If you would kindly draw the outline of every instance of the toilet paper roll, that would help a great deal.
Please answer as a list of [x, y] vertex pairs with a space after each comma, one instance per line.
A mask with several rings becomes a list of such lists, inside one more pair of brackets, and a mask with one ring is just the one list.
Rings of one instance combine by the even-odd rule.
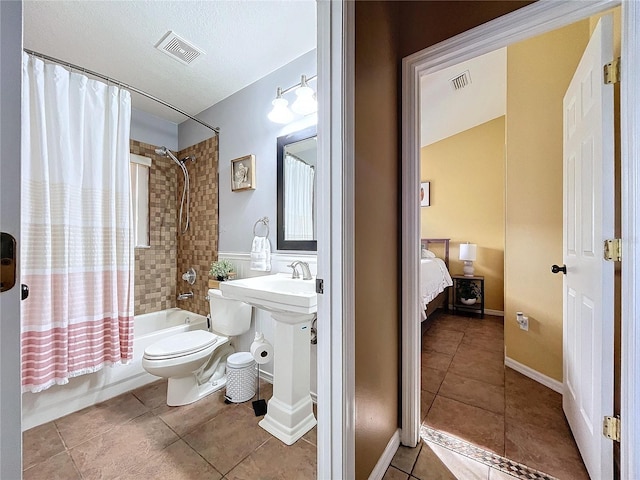
[[266, 339], [261, 341], [255, 341], [251, 344], [250, 351], [257, 364], [263, 364], [267, 363], [272, 360], [273, 356], [273, 347]]

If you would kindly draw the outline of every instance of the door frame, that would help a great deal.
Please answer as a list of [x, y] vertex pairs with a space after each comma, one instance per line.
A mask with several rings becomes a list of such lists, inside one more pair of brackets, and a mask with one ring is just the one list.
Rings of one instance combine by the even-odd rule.
[[622, 432], [621, 453], [621, 478], [640, 478], [640, 452], [634, 452], [632, 446], [640, 444], [640, 418], [632, 413], [640, 411], [640, 382], [633, 379], [640, 374], [640, 327], [633, 320], [640, 317], [640, 206], [640, 105], [640, 94], [631, 87], [640, 84], [640, 3], [615, 0], [598, 0], [587, 2], [541, 0], [404, 58], [402, 62], [402, 276], [402, 362], [401, 443], [408, 446], [415, 446], [419, 438], [420, 414], [420, 323], [416, 320], [421, 317], [417, 300], [419, 296], [419, 280], [420, 210], [416, 201], [420, 180], [419, 114], [420, 96], [420, 77], [520, 41], [557, 29], [622, 4], [622, 43], [621, 62], [623, 69], [621, 86], [622, 188], [622, 233], [624, 254], [622, 262], [622, 309], [621, 428]]
[[324, 279], [324, 294], [318, 296], [318, 423], [317, 478], [352, 479], [355, 471], [355, 267], [354, 259], [355, 241], [354, 201], [355, 182], [354, 143], [355, 37], [355, 2], [319, 0], [317, 4], [318, 68], [318, 98], [320, 103], [318, 121], [318, 157], [324, 160], [317, 165], [318, 201], [324, 214], [318, 217], [318, 278]]
[[[328, 214], [319, 219], [319, 243], [318, 276], [325, 279], [325, 294], [319, 297], [319, 313], [318, 354], [324, 368], [318, 368], [318, 478], [351, 478], [355, 469], [355, 356], [354, 292], [355, 274], [353, 258], [355, 231], [353, 217], [354, 188], [354, 63], [354, 2], [320, 0], [317, 4], [318, 48], [318, 89], [321, 104], [318, 127], [318, 153], [328, 160], [318, 172], [319, 199]], [[3, 386], [0, 393], [0, 421], [3, 437], [0, 447], [0, 478], [19, 478], [22, 470], [21, 429], [19, 281], [12, 291], [1, 293], [0, 312], [4, 318], [0, 325], [0, 376]], [[2, 201], [2, 206], [10, 207], [1, 210], [2, 227], [19, 239], [20, 221], [19, 206], [20, 170], [20, 123], [14, 120], [20, 117], [21, 83], [11, 84], [15, 91], [0, 102], [0, 118], [4, 119], [0, 133], [2, 162], [0, 166], [2, 199], [11, 192], [19, 201]], [[21, 76], [22, 34], [22, 2], [0, 2], [0, 15], [2, 46], [0, 56], [3, 66], [16, 66], [2, 69], [3, 94], [8, 93], [7, 82]]]

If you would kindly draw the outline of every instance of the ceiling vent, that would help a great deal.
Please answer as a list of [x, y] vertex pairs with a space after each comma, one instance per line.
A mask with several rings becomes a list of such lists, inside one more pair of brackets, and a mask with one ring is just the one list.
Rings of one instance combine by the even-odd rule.
[[468, 86], [471, 82], [469, 71], [468, 70], [456, 76], [449, 80], [453, 89], [456, 90], [460, 90]]
[[186, 65], [190, 65], [198, 58], [202, 55], [204, 55], [204, 51], [199, 49], [189, 42], [179, 36], [170, 30], [156, 46], [157, 50], [158, 49], [172, 58]]

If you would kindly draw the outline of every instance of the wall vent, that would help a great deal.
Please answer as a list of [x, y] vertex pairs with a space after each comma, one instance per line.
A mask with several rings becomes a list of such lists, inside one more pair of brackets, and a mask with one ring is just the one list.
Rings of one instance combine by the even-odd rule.
[[198, 58], [202, 55], [204, 55], [204, 52], [176, 34], [172, 31], [169, 31], [160, 41], [156, 46], [156, 48], [176, 60], [186, 65], [190, 65]]
[[454, 77], [449, 80], [453, 89], [456, 90], [460, 90], [469, 85], [471, 82], [469, 71], [468, 70]]

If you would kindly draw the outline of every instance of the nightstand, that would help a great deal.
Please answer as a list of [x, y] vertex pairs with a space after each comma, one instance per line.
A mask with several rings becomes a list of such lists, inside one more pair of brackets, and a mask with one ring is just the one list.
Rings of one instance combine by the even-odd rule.
[[[460, 312], [480, 314], [480, 318], [484, 318], [484, 301], [485, 297], [484, 286], [484, 276], [474, 276], [470, 277], [461, 275], [452, 275], [453, 285], [453, 297], [452, 306], [453, 314]], [[472, 303], [463, 297], [465, 290], [469, 296], [470, 293], [476, 295], [475, 302]]]

